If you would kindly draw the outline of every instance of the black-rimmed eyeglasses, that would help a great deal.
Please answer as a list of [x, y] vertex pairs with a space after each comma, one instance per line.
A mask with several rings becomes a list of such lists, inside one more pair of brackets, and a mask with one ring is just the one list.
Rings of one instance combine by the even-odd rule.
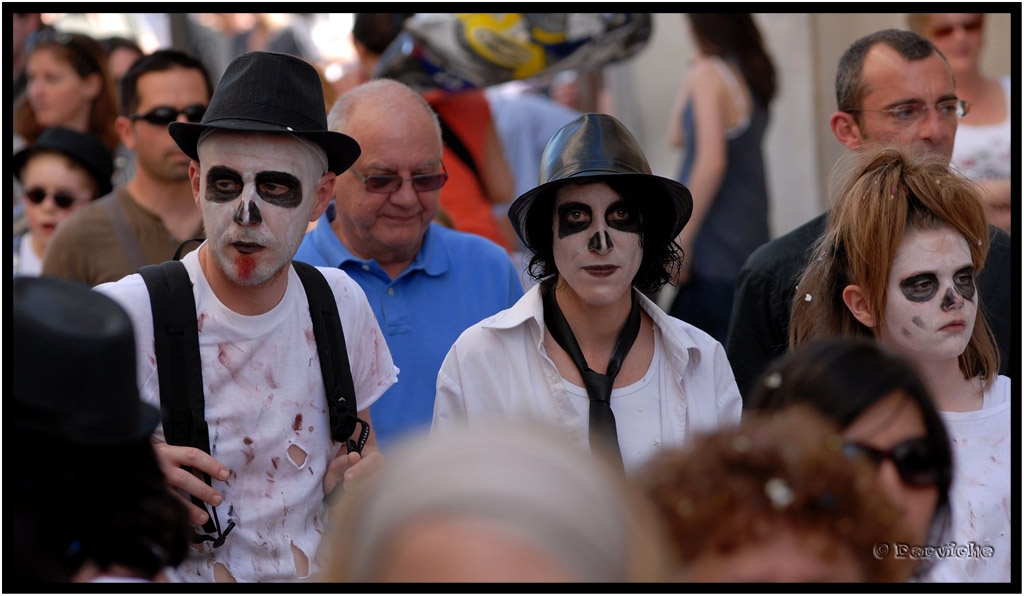
[[[898, 122], [908, 124], [916, 123], [924, 118], [931, 107], [923, 103], [910, 103], [900, 105], [887, 109], [847, 109], [846, 112], [876, 112], [887, 113]], [[962, 99], [940, 101], [933, 107], [941, 118], [961, 118], [970, 113], [971, 103]]]
[[396, 174], [377, 174], [365, 176], [352, 168], [351, 172], [363, 183], [367, 192], [382, 194], [390, 194], [398, 191], [404, 182], [409, 181], [416, 192], [427, 192], [440, 189], [446, 182], [449, 177], [442, 163], [442, 171], [437, 173], [414, 175], [408, 179]]
[[205, 114], [207, 106], [196, 104], [180, 110], [167, 106], [159, 106], [146, 113], [141, 114], [137, 113], [130, 114], [129, 117], [133, 122], [140, 120], [144, 120], [154, 125], [161, 126], [166, 126], [173, 122], [177, 121], [179, 115], [184, 114], [189, 122], [194, 123], [200, 122]]

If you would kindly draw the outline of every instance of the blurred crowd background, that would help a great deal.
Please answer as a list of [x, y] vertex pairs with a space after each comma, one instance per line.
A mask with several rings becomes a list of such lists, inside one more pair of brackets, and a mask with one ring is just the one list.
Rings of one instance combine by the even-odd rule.
[[[772, 237], [783, 234], [825, 209], [827, 172], [843, 149], [827, 127], [828, 114], [835, 109], [834, 77], [839, 55], [859, 36], [885, 28], [907, 29], [907, 14], [895, 13], [757, 13], [753, 14], [778, 71], [779, 95], [773, 106], [764, 149], [767, 162]], [[228, 62], [250, 44], [265, 43], [264, 49], [297, 50], [321, 66], [328, 81], [337, 81], [355, 66], [357, 58], [350, 39], [353, 13], [44, 13], [43, 20], [62, 30], [81, 31], [97, 37], [121, 36], [136, 40], [145, 52], [169, 46], [197, 49], [209, 63], [213, 78], [217, 80]], [[645, 46], [633, 57], [604, 68], [599, 77], [608, 98], [603, 107], [627, 125], [641, 143], [655, 174], [674, 177], [680, 154], [670, 146], [668, 120], [677, 91], [696, 48], [680, 13], [653, 13], [653, 33]], [[994, 76], [1016, 74], [1013, 70], [1013, 14], [988, 14], [981, 69]], [[581, 77], [574, 89], [579, 107], [597, 106], [593, 77]], [[561, 80], [576, 79], [579, 73], [564, 73]]]

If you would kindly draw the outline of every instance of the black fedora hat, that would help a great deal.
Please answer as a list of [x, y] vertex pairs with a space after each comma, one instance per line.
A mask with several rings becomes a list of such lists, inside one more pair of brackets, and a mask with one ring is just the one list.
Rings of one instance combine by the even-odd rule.
[[136, 344], [131, 320], [123, 308], [110, 298], [75, 280], [44, 277], [14, 277], [13, 282], [13, 365], [8, 378], [8, 390], [4, 396], [4, 426], [73, 445], [109, 445], [129, 443], [147, 439], [160, 421], [160, 410], [140, 400], [136, 370]]
[[[673, 241], [690, 217], [692, 210], [692, 198], [688, 189], [677, 181], [654, 175], [637, 141], [622, 123], [608, 114], [588, 113], [580, 116], [556, 132], [549, 141], [541, 157], [539, 185], [518, 197], [510, 207], [508, 215], [517, 234], [527, 247], [536, 250], [533, 239], [550, 238], [550, 231], [531, 230], [531, 212], [538, 203], [548, 209], [558, 188], [568, 180], [613, 178], [625, 181], [636, 190], [635, 196], [640, 201], [642, 211], [647, 214], [643, 226], [645, 235], [658, 235], [658, 240], [667, 243]], [[547, 214], [543, 222], [537, 221], [536, 226], [551, 226]]]
[[360, 149], [356, 141], [345, 134], [328, 131], [322, 83], [316, 69], [306, 61], [290, 55], [270, 52], [254, 51], [239, 56], [229, 64], [212, 97], [208, 108], [200, 123], [173, 122], [169, 126], [169, 133], [184, 153], [192, 159], [198, 160], [197, 145], [200, 135], [209, 128], [241, 132], [287, 133], [308, 139], [322, 147], [327, 154], [329, 170], [337, 175], [343, 172], [359, 157]]
[[34, 143], [17, 152], [13, 158], [15, 176], [20, 182], [22, 169], [32, 155], [45, 151], [60, 153], [82, 166], [96, 182], [98, 189], [97, 197], [109, 193], [112, 189], [112, 178], [114, 167], [111, 151], [94, 135], [60, 127], [50, 127], [45, 129]]

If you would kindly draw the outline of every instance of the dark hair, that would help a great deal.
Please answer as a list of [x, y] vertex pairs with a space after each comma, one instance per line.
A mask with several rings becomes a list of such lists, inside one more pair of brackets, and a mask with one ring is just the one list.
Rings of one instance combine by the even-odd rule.
[[940, 544], [950, 522], [949, 490], [952, 479], [952, 454], [945, 426], [922, 379], [909, 363], [874, 340], [856, 337], [843, 336], [817, 339], [802, 345], [772, 362], [754, 386], [747, 404], [747, 411], [779, 411], [795, 404], [808, 404], [845, 429], [867, 409], [896, 392], [900, 392], [918, 408], [924, 422], [927, 440], [945, 473], [937, 484], [938, 500], [932, 523], [928, 544]]
[[145, 53], [135, 40], [119, 36], [111, 36], [99, 40], [107, 55], [118, 49], [125, 49], [133, 51], [140, 55], [144, 55]]
[[363, 45], [372, 53], [380, 56], [402, 31], [404, 21], [413, 16], [416, 13], [355, 13], [352, 30], [353, 39]]
[[863, 67], [867, 54], [878, 43], [887, 45], [908, 61], [924, 60], [935, 53], [946, 63], [945, 58], [935, 46], [925, 38], [911, 31], [894, 29], [885, 29], [864, 36], [855, 41], [841, 56], [836, 72], [835, 87], [837, 111], [851, 112], [859, 125], [860, 112], [855, 111], [860, 109], [869, 84], [863, 77]]
[[777, 74], [772, 60], [765, 49], [761, 35], [751, 14], [747, 13], [687, 13], [697, 45], [703, 53], [729, 59], [734, 59], [753, 95], [762, 104], [767, 107], [776, 94], [777, 88]]
[[[650, 205], [650, 201], [636, 201], [632, 198], [645, 192], [643, 182], [619, 180], [614, 176], [600, 178], [590, 177], [575, 179], [566, 179], [563, 184], [582, 186], [598, 183], [606, 184], [625, 201], [638, 203], [643, 225], [640, 240], [643, 255], [639, 269], [631, 284], [646, 295], [656, 292], [672, 279], [680, 264], [682, 251], [672, 238], [667, 244], [660, 239], [671, 237], [670, 222], [658, 217], [645, 206]], [[539, 283], [558, 274], [553, 252], [553, 235], [552, 226], [555, 192], [549, 192], [546, 197], [538, 198], [536, 204], [530, 208], [526, 228], [531, 230], [531, 247], [533, 251], [528, 268], [529, 275]], [[658, 189], [650, 192], [661, 194], [664, 190]]]
[[166, 71], [178, 68], [198, 70], [202, 75], [206, 86], [208, 98], [212, 98], [214, 87], [208, 69], [200, 59], [186, 52], [174, 49], [161, 49], [140, 58], [130, 67], [123, 77], [120, 83], [120, 112], [122, 116], [127, 116], [133, 113], [139, 106], [139, 100], [137, 84], [139, 78], [148, 73]]
[[[86, 34], [59, 31], [52, 29], [41, 29], [30, 37], [26, 45], [26, 57], [42, 49], [51, 50], [62, 60], [70, 64], [82, 80], [95, 73], [101, 80], [100, 91], [93, 103], [87, 132], [99, 137], [112, 151], [121, 143], [114, 124], [117, 115], [114, 89], [109, 79], [106, 66], [106, 55], [100, 43]], [[46, 127], [38, 122], [26, 92], [19, 97], [15, 106], [14, 130], [24, 138], [28, 144], [34, 143]]]
[[64, 441], [41, 440], [33, 433], [20, 429], [7, 429], [14, 445], [31, 446], [32, 456], [11, 458], [6, 461], [5, 537], [12, 537], [19, 544], [5, 554], [5, 584], [29, 584], [70, 581], [83, 564], [91, 562], [104, 571], [115, 565], [125, 567], [142, 578], [151, 579], [164, 568], [178, 566], [187, 555], [192, 532], [186, 506], [168, 489], [149, 438], [134, 443], [98, 446], [71, 445]]

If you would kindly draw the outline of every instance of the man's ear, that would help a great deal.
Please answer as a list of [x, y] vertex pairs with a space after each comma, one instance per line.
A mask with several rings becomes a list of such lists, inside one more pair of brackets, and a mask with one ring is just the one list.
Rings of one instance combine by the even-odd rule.
[[869, 328], [874, 328], [876, 324], [875, 318], [870, 311], [868, 301], [863, 291], [859, 286], [851, 284], [845, 287], [842, 294], [843, 300], [846, 306], [857, 320], [862, 324]]
[[118, 116], [115, 120], [115, 129], [119, 137], [121, 142], [125, 147], [127, 149], [134, 152], [135, 149], [134, 136], [132, 128], [132, 121], [127, 116]]
[[200, 203], [200, 193], [201, 171], [200, 162], [191, 159], [189, 167], [189, 176], [196, 205], [201, 208]]
[[327, 172], [322, 177], [316, 188], [315, 204], [311, 213], [309, 221], [313, 222], [319, 219], [321, 215], [325, 212], [330, 203], [334, 198], [334, 191], [337, 176], [332, 172]]
[[859, 126], [853, 116], [847, 112], [835, 111], [830, 118], [830, 125], [834, 135], [841, 144], [850, 149], [857, 149], [864, 144], [864, 139]]

